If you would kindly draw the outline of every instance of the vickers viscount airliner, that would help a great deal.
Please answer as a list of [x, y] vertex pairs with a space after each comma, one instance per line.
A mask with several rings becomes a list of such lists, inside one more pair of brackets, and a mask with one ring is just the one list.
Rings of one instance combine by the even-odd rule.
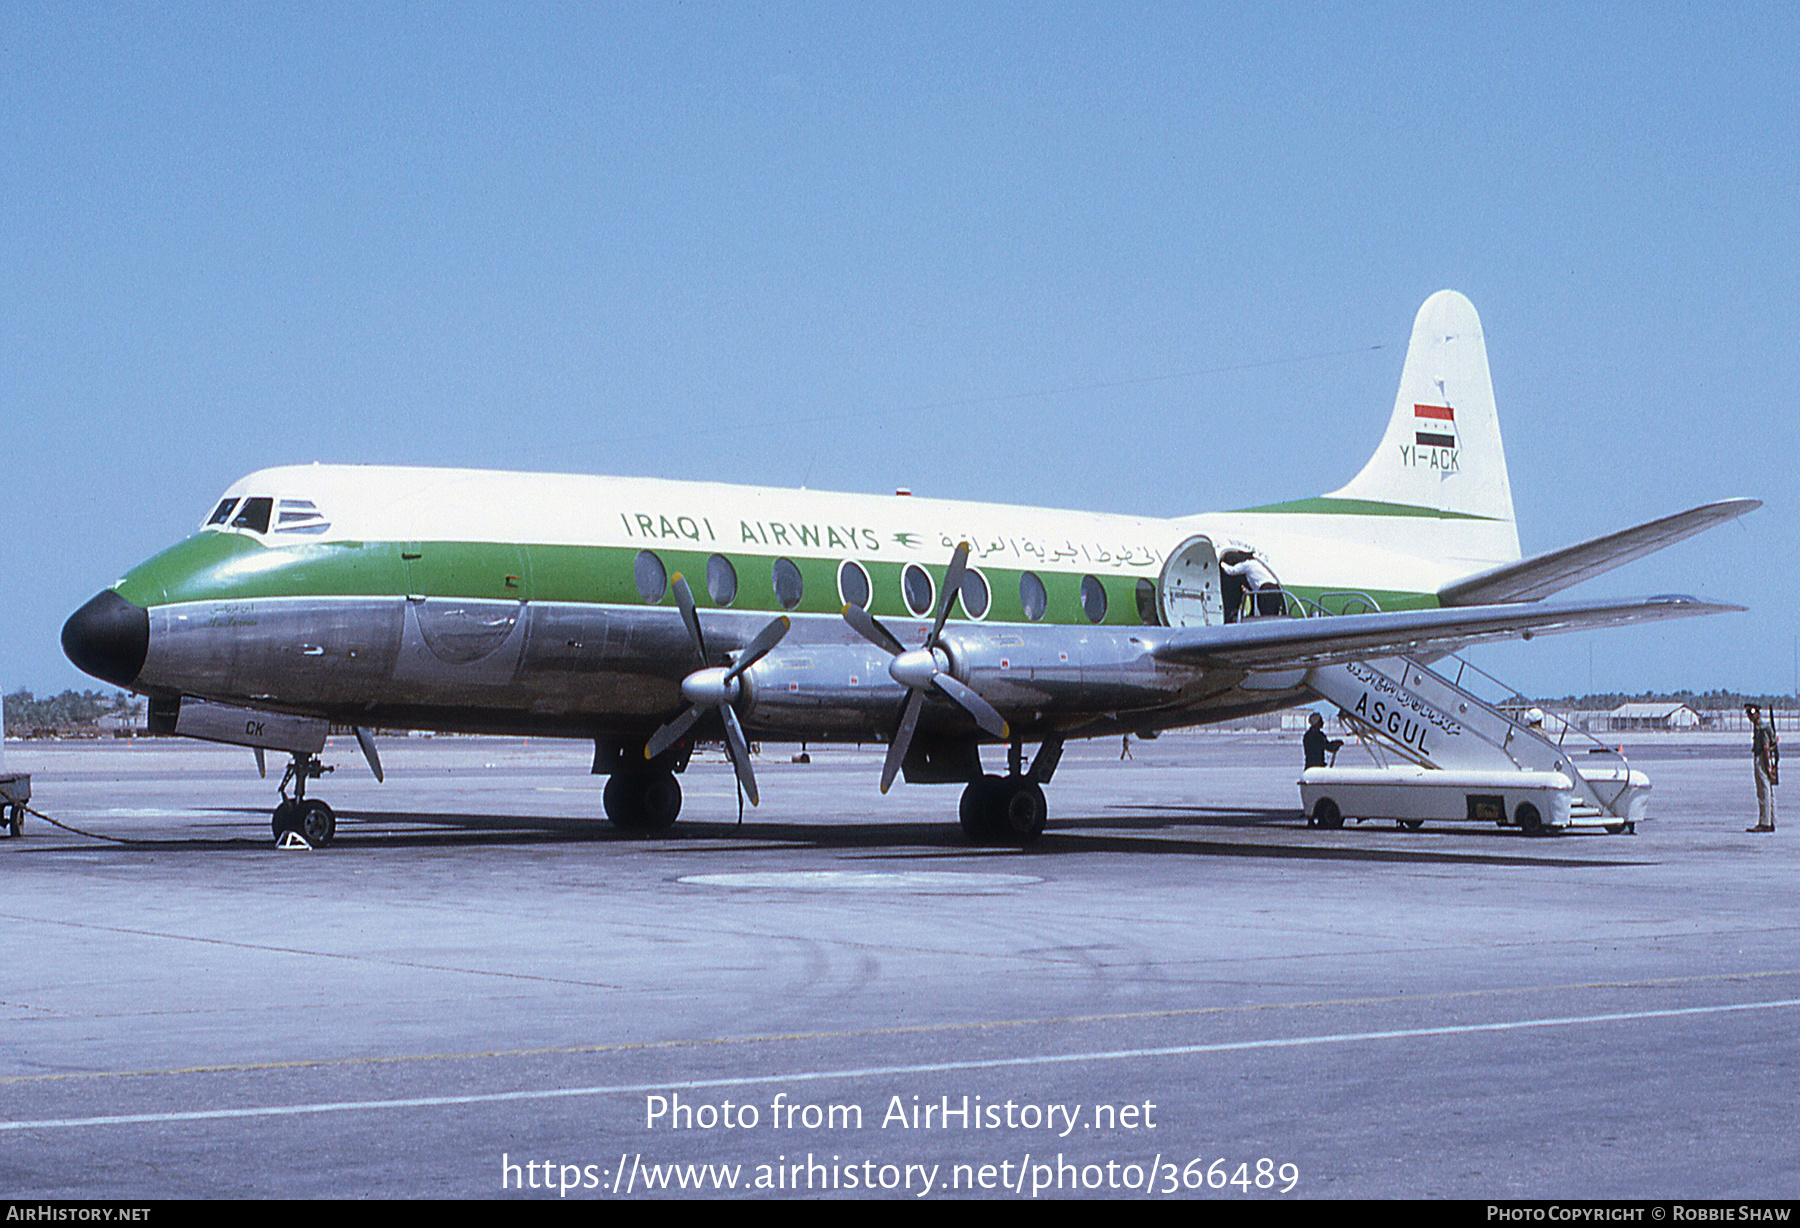
[[[272, 827], [322, 845], [336, 830], [331, 807], [305, 795], [331, 724], [353, 729], [379, 777], [374, 729], [414, 729], [591, 739], [609, 820], [631, 833], [667, 831], [681, 808], [678, 782], [697, 740], [723, 743], [748, 799], [758, 801], [750, 741], [885, 742], [882, 791], [894, 781], [963, 784], [960, 821], [976, 842], [1029, 841], [1045, 827], [1045, 796], [1066, 739], [1139, 735], [1269, 712], [1318, 699], [1308, 677], [1333, 666], [1398, 657], [1431, 660], [1472, 643], [1734, 610], [1687, 597], [1547, 603], [1546, 596], [1760, 505], [1730, 499], [1522, 561], [1480, 321], [1466, 298], [1444, 290], [1418, 311], [1393, 413], [1378, 448], [1347, 486], [1323, 496], [1169, 519], [930, 499], [630, 478], [398, 467], [314, 465], [262, 469], [230, 486], [195, 533], [131, 570], [67, 620], [63, 648], [87, 673], [147, 695], [153, 729], [290, 754]], [[982, 752], [1005, 755], [1005, 772], [989, 772]]]

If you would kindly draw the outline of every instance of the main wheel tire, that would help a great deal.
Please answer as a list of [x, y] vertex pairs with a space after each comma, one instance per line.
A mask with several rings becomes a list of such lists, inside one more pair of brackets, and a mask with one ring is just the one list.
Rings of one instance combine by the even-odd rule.
[[25, 815], [24, 806], [15, 804], [10, 810], [8, 825], [10, 835], [15, 838], [23, 835]]
[[1400, 828], [1409, 831], [1417, 831], [1421, 829], [1423, 825], [1424, 820], [1407, 820], [1403, 819], [1397, 821]]
[[1342, 813], [1335, 801], [1328, 797], [1319, 799], [1314, 804], [1312, 818], [1315, 825], [1322, 829], [1334, 830], [1342, 828], [1344, 820]]
[[293, 800], [284, 798], [276, 807], [272, 816], [271, 827], [273, 836], [278, 842], [287, 831], [298, 830], [300, 803]]
[[1536, 836], [1544, 833], [1545, 829], [1540, 813], [1533, 804], [1526, 802], [1519, 805], [1515, 812], [1515, 823], [1526, 836]]
[[674, 774], [665, 772], [652, 775], [646, 783], [642, 792], [645, 820], [649, 831], [657, 833], [668, 831], [675, 823], [682, 807], [682, 792]]
[[1047, 822], [1047, 803], [1042, 789], [1036, 782], [1024, 777], [1009, 778], [994, 798], [993, 821], [998, 836], [1008, 844], [1027, 845], [1033, 842], [1042, 834]]
[[1609, 834], [1614, 835], [1623, 834], [1627, 828], [1625, 823], [1608, 824], [1604, 830]]
[[335, 838], [336, 826], [335, 813], [327, 804], [317, 800], [309, 800], [300, 806], [293, 826], [314, 849], [326, 847]]
[[603, 794], [603, 801], [608, 818], [621, 831], [638, 835], [652, 835], [666, 832], [675, 822], [681, 807], [681, 791], [673, 773], [620, 773], [610, 777]]
[[959, 822], [966, 836], [974, 845], [982, 846], [994, 843], [999, 835], [995, 814], [995, 799], [1004, 785], [1002, 778], [991, 774], [980, 777], [966, 786], [959, 801]]

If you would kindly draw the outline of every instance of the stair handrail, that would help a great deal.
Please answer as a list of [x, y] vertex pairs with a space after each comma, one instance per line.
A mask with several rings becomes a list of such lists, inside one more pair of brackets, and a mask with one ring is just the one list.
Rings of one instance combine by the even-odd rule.
[[[1283, 596], [1283, 617], [1329, 617], [1350, 613], [1350, 601], [1354, 600], [1361, 603], [1365, 608], [1356, 612], [1382, 612], [1379, 603], [1367, 593], [1355, 590], [1329, 591], [1321, 592], [1316, 599], [1306, 597], [1284, 587], [1279, 590]], [[1325, 599], [1334, 597], [1344, 598], [1341, 608], [1335, 611], [1324, 604]]]
[[[1574, 774], [1581, 777], [1597, 799], [1601, 796], [1593, 781], [1574, 767], [1573, 756], [1566, 751], [1565, 742], [1571, 732], [1591, 743], [1585, 753], [1611, 756], [1623, 770], [1616, 791], [1606, 802], [1605, 807], [1609, 812], [1630, 787], [1630, 764], [1622, 749], [1608, 745], [1584, 729], [1578, 729], [1566, 719], [1556, 717], [1562, 727], [1553, 740], [1541, 726], [1535, 727], [1518, 720], [1504, 710], [1501, 705], [1478, 694], [1463, 684], [1466, 671], [1507, 692], [1509, 697], [1521, 695], [1518, 691], [1457, 653], [1448, 653], [1447, 658], [1457, 661], [1459, 667], [1455, 679], [1446, 678], [1452, 685], [1488, 707], [1519, 728], [1562, 751]], [[1419, 668], [1440, 672], [1420, 663], [1410, 662]]]
[[1351, 598], [1359, 602], [1365, 607], [1357, 612], [1376, 613], [1383, 612], [1377, 600], [1365, 592], [1354, 590], [1337, 590], [1320, 593], [1318, 601], [1320, 609], [1328, 615], [1332, 613], [1323, 603], [1327, 598], [1338, 597], [1345, 599], [1336, 613], [1341, 616], [1351, 614], [1350, 604]]

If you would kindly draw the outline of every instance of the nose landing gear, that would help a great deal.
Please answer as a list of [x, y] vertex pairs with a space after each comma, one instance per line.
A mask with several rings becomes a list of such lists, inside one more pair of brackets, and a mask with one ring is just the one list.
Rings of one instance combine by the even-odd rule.
[[[321, 848], [331, 843], [336, 831], [335, 812], [322, 801], [305, 798], [306, 781], [319, 778], [335, 769], [320, 763], [315, 754], [294, 753], [278, 789], [281, 799], [274, 811], [271, 824], [274, 837], [279, 845], [287, 832], [297, 833], [312, 848]], [[293, 797], [287, 795], [290, 783], [293, 787]]]

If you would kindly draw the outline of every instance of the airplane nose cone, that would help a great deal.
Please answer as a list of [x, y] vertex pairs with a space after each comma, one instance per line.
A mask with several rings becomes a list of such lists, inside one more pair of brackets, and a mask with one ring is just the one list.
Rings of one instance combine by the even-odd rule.
[[128, 686], [137, 678], [146, 658], [149, 638], [149, 622], [146, 610], [127, 601], [110, 589], [100, 593], [75, 612], [66, 622], [61, 635], [61, 642], [66, 655], [82, 671], [115, 685]]

